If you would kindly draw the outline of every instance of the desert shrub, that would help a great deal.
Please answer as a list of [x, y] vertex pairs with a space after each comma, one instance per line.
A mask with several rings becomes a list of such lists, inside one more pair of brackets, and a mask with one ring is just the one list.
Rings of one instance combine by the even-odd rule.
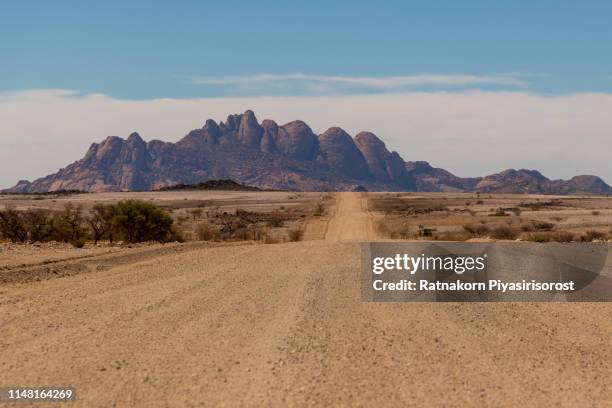
[[0, 211], [0, 236], [13, 242], [26, 242], [28, 238], [28, 235], [25, 223], [20, 213], [14, 208], [8, 207], [4, 210]]
[[235, 215], [241, 218], [248, 219], [251, 212], [248, 211], [240, 208], [237, 208], [235, 211]]
[[533, 223], [534, 228], [539, 231], [549, 231], [553, 229], [555, 225], [555, 224], [547, 222], [542, 221], [538, 221]]
[[604, 240], [607, 238], [607, 234], [605, 232], [593, 230], [592, 230], [585, 232], [580, 238], [581, 241], [586, 242], [591, 242], [597, 240]]
[[70, 201], [64, 205], [63, 211], [55, 214], [53, 218], [53, 233], [56, 240], [66, 242], [71, 242], [86, 238], [87, 232], [84, 226], [84, 218], [82, 205], [73, 205]]
[[324, 213], [324, 209], [325, 211], [324, 205], [320, 202], [318, 202], [315, 207], [314, 214], [316, 216], [322, 216]]
[[33, 242], [50, 240], [54, 232], [52, 218], [50, 213], [48, 210], [40, 209], [30, 209], [22, 213], [23, 222], [29, 236], [29, 240]]
[[601, 213], [600, 211], [594, 210], [596, 211], [591, 211], [591, 215], [595, 216], [599, 216]]
[[533, 202], [521, 203], [520, 206], [521, 207], [527, 208], [533, 211], [540, 211], [540, 210], [548, 208], [557, 204], [558, 204], [558, 202], [553, 200], [554, 201], [540, 202], [539, 201]]
[[444, 231], [446, 232], [441, 232], [434, 235], [434, 240], [449, 241], [465, 241], [471, 237], [471, 235], [465, 231]]
[[193, 218], [193, 220], [199, 219], [202, 215], [203, 214], [203, 210], [200, 208], [196, 208], [191, 210], [191, 214]]
[[572, 242], [574, 239], [574, 234], [570, 232], [563, 231], [561, 232], [554, 233], [552, 234], [553, 238], [553, 241], [558, 242]]
[[219, 231], [213, 228], [209, 223], [205, 222], [198, 225], [196, 229], [196, 235], [198, 240], [205, 241], [210, 241], [219, 239]]
[[521, 209], [518, 207], [514, 207], [510, 210], [514, 213], [515, 216], [520, 216], [521, 213]]
[[542, 243], [551, 241], [551, 237], [550, 234], [534, 232], [536, 233], [527, 234], [524, 238], [526, 241]]
[[522, 224], [521, 226], [521, 230], [524, 232], [533, 232], [535, 229], [534, 225], [530, 223], [526, 224]]
[[294, 242], [301, 241], [303, 237], [303, 231], [299, 229], [292, 229], [288, 231], [288, 233], [289, 241]]
[[270, 213], [267, 223], [268, 226], [274, 228], [278, 228], [283, 226], [284, 225], [284, 221], [282, 217], [279, 213], [275, 212], [271, 214]]
[[503, 225], [505, 226], [500, 226], [496, 227], [491, 230], [491, 237], [497, 239], [516, 239], [518, 236], [518, 231], [514, 228], [507, 226]]
[[390, 234], [389, 237], [392, 239], [409, 239], [412, 235], [412, 234], [409, 227], [404, 225], [398, 225], [397, 228], [393, 229]]
[[280, 242], [281, 241], [277, 238], [270, 235], [266, 235], [263, 241], [266, 244], [275, 244]]
[[221, 239], [226, 240], [230, 239], [243, 240], [248, 240], [248, 222], [231, 214], [225, 212], [217, 215], [218, 221], [221, 226], [219, 231]]
[[186, 241], [185, 237], [184, 232], [175, 225], [173, 224], [170, 228], [169, 236], [167, 241], [172, 242], [177, 242], [182, 243]]
[[113, 221], [115, 213], [115, 207], [108, 205], [96, 204], [90, 214], [86, 218], [86, 222], [90, 229], [91, 236], [95, 244], [100, 240], [106, 238], [112, 243], [114, 238], [113, 229]]
[[248, 227], [244, 226], [245, 227], [240, 227], [234, 230], [227, 238], [230, 239], [238, 240], [242, 241], [246, 240], [250, 240], [252, 236], [250, 232]]
[[498, 208], [497, 208], [493, 214], [490, 214], [490, 216], [508, 216], [508, 215], [504, 209], [500, 207]]
[[170, 215], [162, 209], [152, 204], [137, 200], [126, 200], [113, 205], [113, 218], [112, 220], [113, 228], [125, 241], [132, 242], [156, 241], [163, 242], [167, 242], [171, 237], [171, 229], [173, 221]]
[[255, 241], [264, 241], [267, 236], [269, 235], [268, 233], [268, 229], [266, 228], [254, 225], [255, 226], [250, 226], [249, 231], [249, 238]]
[[83, 248], [86, 242], [86, 238], [84, 237], [78, 237], [80, 238], [70, 241], [70, 243], [71, 245], [76, 248]]
[[488, 235], [488, 234], [490, 230], [488, 226], [483, 224], [469, 224], [463, 226], [463, 229], [470, 234], [475, 237], [480, 237]]
[[523, 238], [527, 241], [544, 243], [542, 242], [572, 242], [574, 239], [574, 234], [570, 232], [563, 231], [559, 232], [535, 232], [527, 235]]
[[384, 236], [393, 239], [407, 239], [411, 237], [410, 227], [404, 223], [399, 220], [391, 219], [383, 219], [378, 224], [378, 230], [381, 236]]
[[476, 203], [477, 205], [481, 205], [485, 203], [484, 202], [483, 200], [477, 200]]

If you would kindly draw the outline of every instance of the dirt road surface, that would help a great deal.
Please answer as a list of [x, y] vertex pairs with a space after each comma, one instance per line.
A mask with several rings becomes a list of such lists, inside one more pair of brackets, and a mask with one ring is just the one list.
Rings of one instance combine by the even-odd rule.
[[360, 242], [376, 239], [374, 230], [370, 216], [367, 210], [367, 201], [365, 193], [339, 193], [337, 198], [334, 216], [330, 221], [325, 238], [328, 241], [336, 242], [347, 241]]
[[604, 406], [612, 401], [612, 307], [608, 304], [363, 303], [360, 298], [359, 241], [372, 238], [372, 229], [363, 194], [339, 193], [335, 213], [328, 226], [326, 240], [272, 245], [248, 245], [191, 249], [186, 252], [151, 253], [92, 272], [26, 284], [0, 286], [0, 386], [75, 386], [78, 399], [71, 407], [309, 406]]

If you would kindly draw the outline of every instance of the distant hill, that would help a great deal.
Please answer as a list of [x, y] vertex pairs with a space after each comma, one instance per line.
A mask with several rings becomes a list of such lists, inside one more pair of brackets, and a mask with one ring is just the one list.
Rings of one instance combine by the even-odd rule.
[[208, 181], [195, 184], [179, 184], [170, 186], [162, 187], [154, 191], [171, 191], [194, 190], [212, 190], [235, 191], [261, 191], [261, 188], [246, 185], [238, 183], [232, 180], [208, 180]]
[[353, 138], [341, 128], [333, 127], [317, 136], [307, 124], [299, 120], [280, 125], [270, 119], [258, 122], [252, 110], [241, 114], [230, 115], [225, 122], [206, 121], [202, 128], [193, 130], [176, 143], [153, 140], [147, 143], [135, 132], [125, 139], [112, 135], [100, 143], [93, 143], [83, 158], [50, 175], [33, 181], [21, 181], [6, 191], [20, 193], [45, 192], [58, 190], [103, 191], [140, 191], [157, 190], [179, 185], [188, 186], [211, 180], [233, 180], [241, 184], [266, 189], [292, 190], [343, 191], [354, 190], [356, 185], [368, 191], [477, 191], [493, 193], [586, 194], [607, 195], [612, 193], [612, 188], [598, 177], [589, 175], [576, 176], [569, 180], [550, 180], [535, 170], [507, 170], [483, 177], [469, 178], [458, 177], [445, 170], [433, 167], [423, 161], [407, 162], [396, 152], [388, 151], [384, 142], [371, 132], [361, 132]]

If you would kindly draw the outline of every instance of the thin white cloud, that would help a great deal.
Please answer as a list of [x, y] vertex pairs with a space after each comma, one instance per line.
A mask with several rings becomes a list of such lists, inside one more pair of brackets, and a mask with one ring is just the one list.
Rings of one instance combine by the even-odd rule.
[[501, 75], [449, 75], [427, 74], [399, 76], [383, 76], [379, 77], [363, 76], [318, 75], [299, 73], [289, 74], [255, 74], [257, 75], [195, 77], [190, 79], [191, 83], [203, 85], [228, 86], [263, 85], [273, 83], [285, 83], [306, 84], [315, 83], [326, 84], [331, 86], [336, 85], [354, 86], [385, 90], [421, 86], [460, 86], [483, 85], [495, 85], [515, 87], [524, 87], [528, 84], [518, 75], [505, 74]]
[[508, 168], [537, 168], [550, 178], [567, 178], [579, 174], [597, 174], [612, 183], [612, 163], [609, 157], [612, 145], [612, 94], [594, 93], [542, 96], [524, 92], [415, 92], [333, 96], [209, 98], [177, 99], [123, 100], [99, 94], [84, 94], [63, 90], [37, 90], [21, 92], [0, 93], [0, 187], [9, 187], [21, 179], [33, 179], [53, 172], [82, 157], [91, 143], [100, 141], [109, 135], [127, 136], [137, 130], [145, 140], [158, 139], [175, 142], [192, 129], [202, 127], [206, 119], [224, 120], [228, 114], [253, 109], [260, 121], [267, 118], [283, 123], [296, 119], [305, 120], [317, 134], [332, 126], [340, 126], [353, 135], [362, 130], [370, 130], [382, 138], [390, 149], [398, 151], [405, 160], [425, 160], [462, 176], [485, 175]]

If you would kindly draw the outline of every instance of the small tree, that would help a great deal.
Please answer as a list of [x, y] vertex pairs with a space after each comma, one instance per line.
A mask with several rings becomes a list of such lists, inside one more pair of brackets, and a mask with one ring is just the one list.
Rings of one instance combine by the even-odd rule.
[[52, 219], [48, 210], [42, 209], [32, 209], [26, 211], [22, 214], [24, 225], [28, 232], [30, 241], [34, 242], [39, 241], [44, 241], [50, 239], [53, 233], [53, 228]]
[[69, 201], [64, 207], [63, 211], [57, 214], [54, 218], [54, 229], [58, 239], [65, 242], [75, 243], [84, 240], [87, 235], [86, 231], [83, 227], [84, 221], [82, 205], [74, 205]]
[[170, 240], [173, 233], [171, 229], [173, 222], [172, 218], [167, 212], [152, 204], [137, 200], [128, 200], [120, 202], [113, 206], [114, 213], [112, 219], [113, 227], [123, 236], [126, 241], [131, 242], [155, 241], [164, 242]]
[[20, 214], [14, 207], [6, 207], [4, 211], [0, 211], [0, 236], [10, 240], [12, 242], [26, 242], [28, 237], [27, 230]]
[[100, 204], [96, 204], [93, 208], [91, 214], [87, 217], [86, 221], [91, 230], [91, 235], [95, 245], [99, 241], [107, 236], [112, 245], [113, 239], [113, 219], [115, 211], [113, 206]]

